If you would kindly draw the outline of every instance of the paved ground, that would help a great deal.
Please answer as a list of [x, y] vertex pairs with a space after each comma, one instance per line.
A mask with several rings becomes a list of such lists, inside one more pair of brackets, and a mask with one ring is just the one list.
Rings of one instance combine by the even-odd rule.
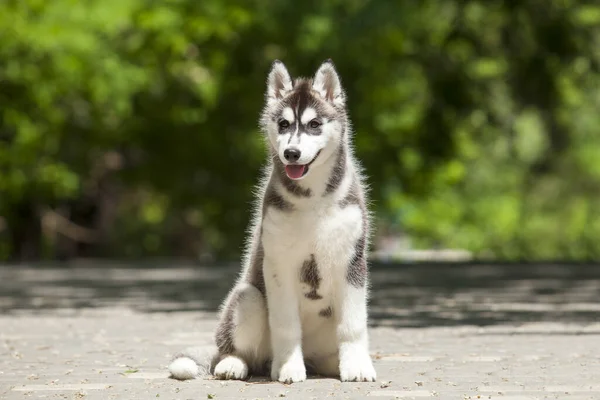
[[236, 270], [228, 267], [205, 268], [189, 265], [166, 267], [167, 263], [143, 267], [104, 265], [81, 262], [71, 268], [0, 266], [0, 399], [56, 398], [61, 399], [235, 399], [290, 398], [305, 399], [346, 398], [417, 399], [431, 397], [445, 399], [600, 399], [600, 266], [378, 266], [372, 270], [371, 335], [375, 366], [379, 374], [377, 383], [342, 383], [333, 379], [311, 379], [303, 384], [283, 385], [256, 378], [248, 382], [221, 382], [210, 380], [179, 382], [168, 378], [166, 367], [172, 354], [190, 345], [209, 345], [216, 322], [214, 311], [235, 276]]

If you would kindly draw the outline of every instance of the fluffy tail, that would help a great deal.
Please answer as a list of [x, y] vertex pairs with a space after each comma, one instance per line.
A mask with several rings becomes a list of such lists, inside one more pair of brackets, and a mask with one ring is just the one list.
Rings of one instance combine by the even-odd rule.
[[200, 377], [210, 375], [214, 369], [218, 353], [216, 349], [204, 347], [198, 347], [194, 348], [189, 348], [180, 353], [176, 354], [168, 368], [172, 378], [180, 380], [186, 380]]

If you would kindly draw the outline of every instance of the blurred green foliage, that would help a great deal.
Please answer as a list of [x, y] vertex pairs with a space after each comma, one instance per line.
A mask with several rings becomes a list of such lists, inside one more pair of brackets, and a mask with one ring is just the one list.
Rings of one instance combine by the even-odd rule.
[[595, 1], [557, 0], [500, 1], [424, 0], [418, 2], [351, 0], [288, 1], [176, 0], [157, 2], [146, 0], [4, 0], [0, 10], [0, 259], [102, 255], [118, 257], [215, 255], [234, 259], [242, 247], [253, 191], [265, 153], [257, 125], [268, 67], [274, 58], [281, 58], [295, 75], [310, 75], [324, 58], [334, 59], [348, 93], [358, 155], [367, 169], [381, 235], [402, 232], [419, 248], [444, 247], [471, 249], [478, 258], [587, 260], [600, 259], [600, 6]]

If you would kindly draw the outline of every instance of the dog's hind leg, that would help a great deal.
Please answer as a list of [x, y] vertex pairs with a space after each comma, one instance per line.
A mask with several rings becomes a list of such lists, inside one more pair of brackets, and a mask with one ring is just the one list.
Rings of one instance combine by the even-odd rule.
[[216, 340], [219, 351], [219, 360], [214, 369], [214, 376], [219, 379], [235, 379], [242, 380], [247, 378], [249, 374], [262, 374], [267, 363], [270, 359], [270, 343], [266, 300], [262, 293], [254, 286], [248, 283], [239, 283], [233, 290], [225, 304], [216, 334]]

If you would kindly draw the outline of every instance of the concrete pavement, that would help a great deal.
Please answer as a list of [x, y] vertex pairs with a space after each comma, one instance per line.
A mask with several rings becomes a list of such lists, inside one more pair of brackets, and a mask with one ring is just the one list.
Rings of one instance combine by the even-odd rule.
[[314, 399], [333, 398], [418, 399], [430, 397], [445, 399], [600, 399], [600, 268], [596, 266], [505, 266], [501, 265], [379, 266], [372, 269], [371, 333], [372, 351], [378, 375], [377, 383], [348, 383], [314, 377], [301, 384], [285, 385], [257, 377], [247, 382], [223, 382], [211, 380], [177, 381], [168, 378], [166, 368], [173, 353], [192, 345], [210, 345], [215, 324], [215, 309], [236, 276], [236, 267], [167, 266], [159, 262], [152, 266], [101, 264], [81, 261], [71, 267], [42, 267], [0, 266], [0, 399], [54, 398], [59, 399], [250, 399], [281, 398]]

